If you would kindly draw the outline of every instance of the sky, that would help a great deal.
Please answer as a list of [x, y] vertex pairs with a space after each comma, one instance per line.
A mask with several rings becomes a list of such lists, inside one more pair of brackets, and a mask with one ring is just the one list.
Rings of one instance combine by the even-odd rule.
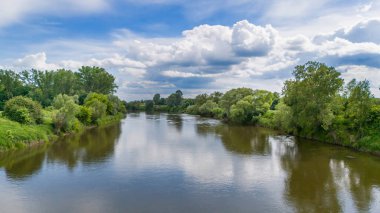
[[63, 68], [75, 71], [83, 65], [103, 67], [115, 76], [118, 87], [117, 95], [126, 100], [132, 100], [152, 98], [155, 93], [161, 93], [164, 97], [180, 88], [186, 97], [193, 97], [198, 94], [216, 91], [226, 91], [231, 88], [246, 87], [281, 92], [284, 81], [292, 77], [292, 72], [295, 66], [311, 61], [319, 61], [335, 67], [347, 82], [354, 78], [361, 80], [368, 79], [371, 84], [371, 91], [380, 98], [380, 0], [194, 0], [190, 1], [172, 0], [44, 0], [0, 0], [0, 68], [19, 71], [28, 69], [51, 70]]

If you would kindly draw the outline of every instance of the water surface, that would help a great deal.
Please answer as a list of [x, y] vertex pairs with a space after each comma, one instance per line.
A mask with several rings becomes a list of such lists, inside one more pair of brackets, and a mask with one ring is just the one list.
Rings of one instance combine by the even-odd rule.
[[267, 129], [243, 126], [234, 126], [223, 124], [215, 120], [186, 115], [133, 113], [119, 124], [104, 128], [92, 129], [81, 135], [71, 136], [49, 146], [36, 147], [25, 150], [0, 154], [0, 212], [158, 212], [380, 212], [380, 158], [338, 147], [295, 138], [282, 135]]

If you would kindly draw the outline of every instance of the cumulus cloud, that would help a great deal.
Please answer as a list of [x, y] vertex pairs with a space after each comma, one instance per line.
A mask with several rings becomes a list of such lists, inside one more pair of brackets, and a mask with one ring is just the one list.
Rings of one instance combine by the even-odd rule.
[[[207, 92], [214, 90], [226, 91], [228, 89], [241, 86], [266, 89], [274, 91], [280, 91], [284, 80], [290, 78], [294, 66], [313, 60], [324, 62], [332, 66], [338, 66], [345, 79], [369, 76], [373, 85], [373, 89], [380, 85], [380, 80], [375, 76], [379, 74], [380, 64], [380, 44], [374, 40], [364, 36], [360, 39], [353, 39], [357, 29], [369, 28], [377, 20], [369, 20], [365, 23], [361, 22], [345, 30], [343, 34], [338, 34], [339, 30], [332, 33], [313, 37], [300, 34], [292, 36], [286, 36], [270, 25], [262, 26], [244, 20], [236, 23], [231, 26], [213, 25], [201, 25], [189, 30], [185, 30], [180, 37], [172, 38], [148, 38], [137, 35], [129, 31], [119, 30], [113, 34], [111, 42], [92, 42], [87, 45], [81, 45], [77, 42], [65, 42], [59, 41], [59, 48], [65, 50], [65, 60], [57, 60], [59, 53], [53, 51], [58, 46], [50, 43], [51, 49], [55, 57], [48, 62], [45, 52], [25, 56], [15, 61], [12, 66], [24, 68], [49, 69], [63, 68], [76, 69], [83, 65], [104, 67], [117, 77], [120, 95], [129, 99], [138, 93], [140, 98], [151, 98], [152, 94], [158, 92], [164, 95], [168, 94], [178, 89], [182, 89], [191, 94]], [[71, 52], [73, 57], [68, 60]]]
[[40, 53], [28, 55], [20, 59], [17, 59], [14, 65], [20, 69], [30, 69], [49, 70], [54, 70], [59, 68], [59, 66], [55, 64], [51, 63], [47, 63], [47, 57], [45, 52], [42, 52]]
[[236, 54], [242, 56], [265, 56], [272, 48], [274, 44], [277, 35], [277, 31], [269, 25], [265, 26], [266, 27], [257, 26], [248, 22], [248, 21], [244, 20], [237, 23], [233, 26], [232, 39], [232, 47]]

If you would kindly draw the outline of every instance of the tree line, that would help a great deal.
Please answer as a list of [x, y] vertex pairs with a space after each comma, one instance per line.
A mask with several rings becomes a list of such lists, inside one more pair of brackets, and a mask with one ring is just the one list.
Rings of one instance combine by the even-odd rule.
[[10, 70], [0, 70], [0, 110], [5, 118], [23, 124], [35, 125], [40, 124], [52, 124], [56, 133], [67, 132], [79, 130], [82, 126], [100, 124], [119, 117], [126, 112], [126, 103], [120, 100], [117, 96], [113, 95], [117, 88], [114, 77], [104, 69], [99, 67], [82, 66], [76, 73], [70, 70], [61, 69], [52, 71], [44, 71], [36, 70], [17, 72]]
[[358, 81], [354, 79], [345, 84], [338, 71], [334, 68], [318, 62], [309, 62], [303, 65], [296, 66], [293, 72], [294, 78], [286, 81], [281, 94], [263, 90], [255, 90], [248, 88], [238, 88], [229, 90], [225, 93], [217, 92], [210, 94], [201, 94], [192, 99], [183, 97], [183, 93], [179, 90], [163, 99], [159, 94], [155, 94], [152, 100], [141, 100], [127, 103], [127, 110], [165, 111], [172, 112], [185, 112], [191, 114], [221, 119], [231, 123], [258, 125], [277, 129], [290, 134], [353, 147], [360, 149], [375, 150], [380, 151], [380, 100], [373, 95], [370, 90], [370, 84], [368, 80]]

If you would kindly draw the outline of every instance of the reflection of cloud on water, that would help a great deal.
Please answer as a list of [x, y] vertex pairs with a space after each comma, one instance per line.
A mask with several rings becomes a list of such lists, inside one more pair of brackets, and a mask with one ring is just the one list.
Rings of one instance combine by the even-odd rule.
[[[137, 175], [130, 172], [142, 173], [153, 168], [165, 172], [169, 169], [173, 171], [181, 172], [201, 183], [210, 184], [216, 186], [223, 186], [226, 184], [238, 184], [241, 189], [251, 189], [257, 187], [262, 187], [262, 184], [276, 184], [280, 186], [276, 187], [267, 187], [273, 189], [280, 190], [282, 185], [281, 181], [284, 176], [277, 154], [286, 150], [283, 146], [287, 146], [287, 143], [280, 143], [281, 138], [269, 137], [270, 148], [268, 155], [261, 156], [257, 155], [249, 156], [240, 156], [225, 152], [220, 137], [216, 137], [212, 130], [200, 137], [198, 136], [194, 124], [195, 117], [190, 116], [186, 116], [180, 120], [186, 131], [173, 131], [171, 124], [167, 124], [165, 120], [160, 121], [160, 125], [144, 120], [138, 120], [127, 123], [115, 153], [115, 171], [122, 171], [123, 175]], [[220, 123], [212, 120], [202, 120], [198, 119], [196, 122], [202, 125], [214, 126]]]

